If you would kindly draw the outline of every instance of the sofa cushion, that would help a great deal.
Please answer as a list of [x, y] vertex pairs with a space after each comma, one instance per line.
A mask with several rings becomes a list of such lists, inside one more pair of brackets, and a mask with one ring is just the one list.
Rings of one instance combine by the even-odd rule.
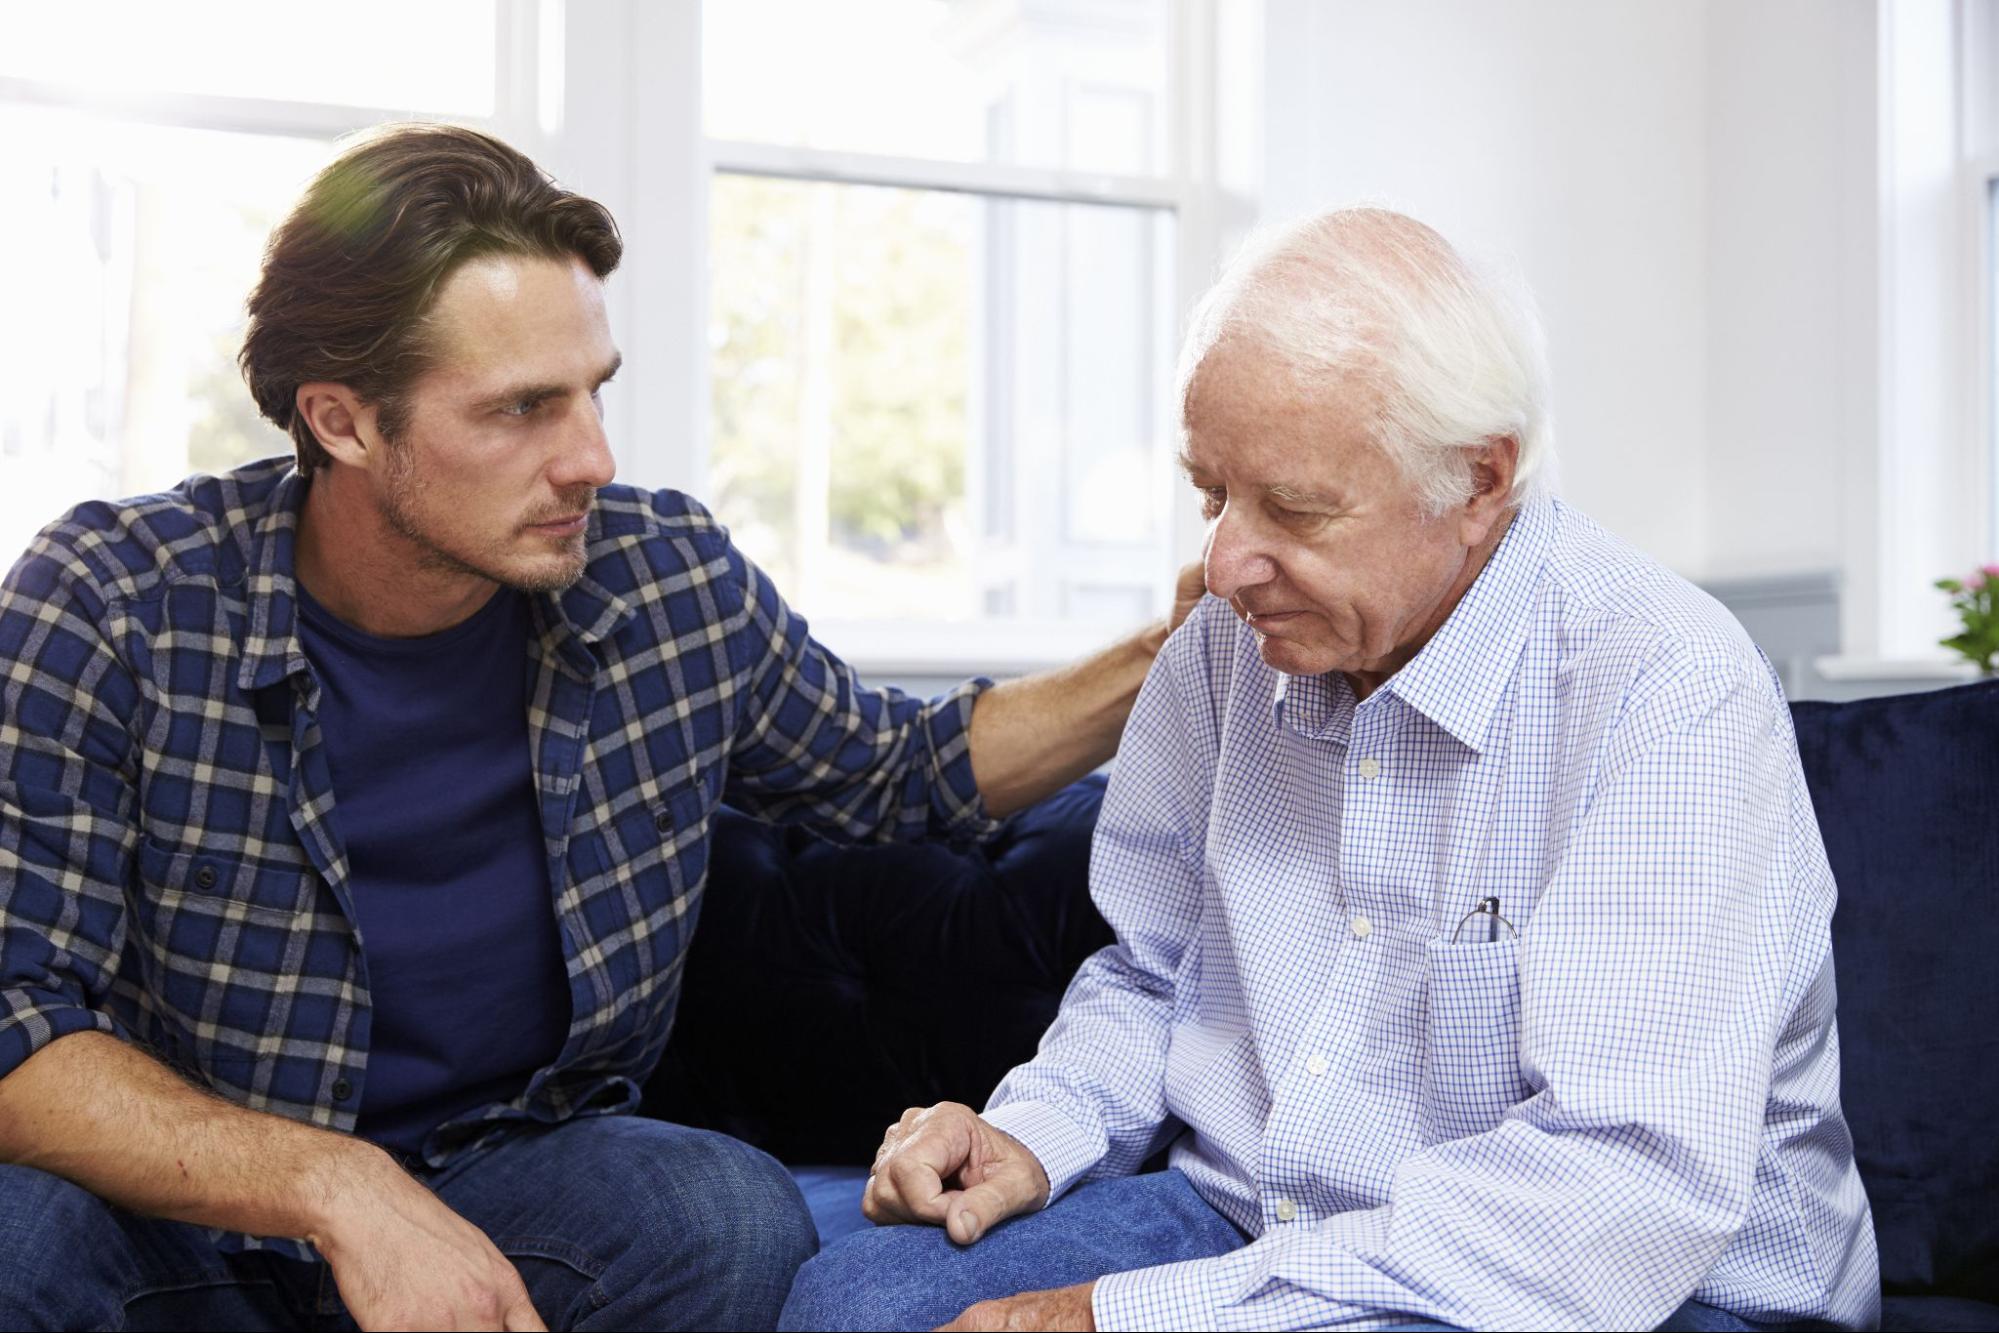
[[1999, 1138], [1990, 1119], [1999, 1108], [1999, 681], [1842, 704], [1799, 703], [1793, 709], [1804, 767], [1840, 895], [1833, 930], [1838, 985], [1844, 1107], [1874, 1213], [1885, 1290], [1999, 1301]]
[[1089, 847], [1105, 781], [1092, 776], [1012, 818], [992, 842], [967, 854], [940, 845], [836, 846], [799, 830], [768, 827], [726, 810], [717, 821], [710, 878], [690, 952], [675, 1035], [647, 1090], [644, 1113], [731, 1133], [791, 1163], [868, 1164], [888, 1124], [907, 1108], [951, 1099], [979, 1106], [1008, 1068], [1032, 1055], [1076, 967], [1112, 937], [1088, 898]]
[[1917, 1333], [1955, 1333], [1959, 1331], [1986, 1331], [1999, 1329], [1999, 1304], [1941, 1296], [1889, 1296], [1883, 1302], [1881, 1329], [1892, 1332], [1905, 1330]]

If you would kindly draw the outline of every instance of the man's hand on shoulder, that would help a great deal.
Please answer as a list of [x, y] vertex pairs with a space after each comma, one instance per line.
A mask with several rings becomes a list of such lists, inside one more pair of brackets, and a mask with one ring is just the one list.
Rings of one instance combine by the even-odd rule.
[[510, 1330], [545, 1330], [518, 1272], [487, 1236], [377, 1150], [348, 1155], [328, 1183], [309, 1185], [322, 1197], [321, 1220], [309, 1237], [330, 1266], [345, 1306], [362, 1329], [444, 1328]]
[[1204, 561], [1197, 560], [1184, 565], [1177, 576], [1175, 599], [1170, 621], [1169, 631], [1178, 627], [1207, 593]]
[[911, 1108], [886, 1133], [863, 1197], [863, 1213], [875, 1223], [924, 1223], [943, 1226], [950, 1240], [969, 1246], [1004, 1218], [1039, 1209], [1048, 1201], [1049, 1182], [1041, 1163], [1025, 1146], [962, 1104], [945, 1102], [930, 1108]]
[[1207, 593], [1204, 562], [1196, 561], [1183, 566], [1177, 575], [1174, 602], [1159, 642], [1163, 646], [1165, 639], [1181, 626]]
[[1058, 1289], [1023, 1293], [1002, 1299], [978, 1302], [942, 1328], [948, 1330], [1077, 1330], [1090, 1333], [1095, 1329], [1092, 1302], [1095, 1281]]

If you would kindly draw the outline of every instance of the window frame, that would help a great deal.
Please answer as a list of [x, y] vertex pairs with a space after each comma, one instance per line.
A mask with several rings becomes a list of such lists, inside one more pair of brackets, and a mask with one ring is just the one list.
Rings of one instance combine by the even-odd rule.
[[549, 136], [541, 122], [544, 11], [560, 15], [566, 0], [492, 0], [495, 28], [494, 113], [488, 116], [425, 112], [382, 106], [340, 104], [233, 95], [156, 92], [113, 92], [15, 76], [0, 76], [0, 104], [20, 104], [76, 111], [108, 119], [171, 128], [331, 140], [387, 121], [408, 120], [460, 124], [501, 134], [527, 152], [546, 147]]
[[1966, 173], [1970, 225], [1968, 266], [1977, 294], [1975, 328], [1971, 340], [1975, 362], [1974, 436], [1981, 446], [1973, 451], [1970, 482], [1984, 498], [1980, 547], [1983, 563], [1999, 563], [1999, 152], [1974, 161]]
[[[621, 479], [642, 487], [671, 486], [704, 496], [708, 453], [707, 261], [708, 185], [717, 172], [945, 190], [1060, 202], [1170, 210], [1175, 223], [1173, 340], [1218, 268], [1225, 247], [1254, 217], [1252, 180], [1261, 148], [1245, 106], [1239, 124], [1221, 125], [1216, 94], [1219, 65], [1246, 60], [1260, 36], [1258, 8], [1247, 0], [1169, 0], [1168, 89], [1171, 119], [1167, 168], [1156, 176], [1122, 176], [785, 147], [706, 138], [702, 122], [702, 4], [623, 0], [492, 0], [496, 29], [493, 115], [473, 116], [230, 95], [104, 91], [11, 76], [0, 77], [0, 103], [56, 108], [134, 124], [333, 141], [389, 120], [429, 120], [489, 130], [522, 148], [565, 184], [602, 201], [619, 221], [627, 242], [624, 266], [606, 289], [612, 329], [632, 369], [606, 387], [604, 398]], [[1105, 626], [984, 620], [946, 625], [823, 622], [816, 629], [862, 669], [898, 673], [1022, 672], [1066, 661], [1104, 642]], [[1193, 557], [1203, 529], [1192, 503], [1170, 505], [1169, 547], [1178, 560]], [[1162, 606], [1175, 576], [1170, 564], [1158, 572]]]
[[[1247, 213], [1220, 184], [1215, 89], [1223, 0], [1170, 0], [1168, 49], [1169, 149], [1165, 171], [1149, 176], [1075, 172], [993, 163], [968, 163], [709, 138], [702, 124], [701, 5], [646, 6], [633, 0], [612, 0], [579, 32], [572, 9], [569, 88], [580, 88], [578, 59], [589, 60], [600, 84], [607, 66], [647, 53], [641, 101], [622, 128], [572, 98], [564, 147], [579, 179], [600, 178], [612, 189], [613, 161], [647, 164], [611, 204], [635, 244], [624, 302], [613, 301], [613, 321], [632, 364], [646, 368], [627, 398], [611, 403], [606, 414], [640, 426], [618, 448], [627, 479], [641, 486], [671, 486], [705, 497], [708, 453], [707, 258], [708, 186], [717, 173], [915, 189], [1170, 212], [1174, 220], [1174, 341], [1219, 264], [1223, 218]], [[932, 625], [814, 619], [816, 633], [864, 672], [898, 675], [1025, 672], [1066, 661], [1105, 643], [1106, 627], [1081, 623], [981, 620]], [[1170, 515], [1166, 542], [1177, 561], [1198, 551], [1202, 528], [1193, 506], [1164, 498], [1175, 478], [1161, 473], [1161, 501]], [[1157, 605], [1170, 599], [1176, 561], [1165, 561], [1157, 574]], [[1159, 396], [1169, 393], [1172, 366], [1160, 366]]]

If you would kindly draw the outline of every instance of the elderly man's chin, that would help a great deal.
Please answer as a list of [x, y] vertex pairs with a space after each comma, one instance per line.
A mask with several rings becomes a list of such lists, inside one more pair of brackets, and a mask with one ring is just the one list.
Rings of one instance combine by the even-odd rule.
[[1268, 632], [1251, 623], [1251, 628], [1256, 635], [1259, 655], [1268, 666], [1287, 675], [1306, 676], [1319, 675], [1330, 671], [1348, 669], [1348, 655], [1336, 646], [1318, 642], [1308, 633]]

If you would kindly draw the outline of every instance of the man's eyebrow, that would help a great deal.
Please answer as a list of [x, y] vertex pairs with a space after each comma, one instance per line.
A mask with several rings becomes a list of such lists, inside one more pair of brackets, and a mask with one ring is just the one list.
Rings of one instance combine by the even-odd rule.
[[[573, 390], [568, 384], [531, 383], [513, 386], [492, 395], [481, 401], [480, 407], [500, 407], [522, 402], [539, 402], [568, 396]], [[613, 377], [622, 366], [624, 357], [620, 354], [615, 356], [608, 365], [596, 378], [593, 384], [593, 392]]]
[[[1336, 507], [1342, 503], [1338, 496], [1314, 491], [1298, 486], [1282, 483], [1265, 485], [1259, 488], [1267, 495], [1289, 502], [1329, 508]], [[1195, 461], [1183, 450], [1176, 455], [1176, 461], [1181, 471], [1190, 477], [1200, 469]]]
[[1340, 501], [1336, 496], [1307, 490], [1284, 484], [1264, 486], [1265, 493], [1275, 498], [1296, 503], [1329, 507], [1338, 505]]

